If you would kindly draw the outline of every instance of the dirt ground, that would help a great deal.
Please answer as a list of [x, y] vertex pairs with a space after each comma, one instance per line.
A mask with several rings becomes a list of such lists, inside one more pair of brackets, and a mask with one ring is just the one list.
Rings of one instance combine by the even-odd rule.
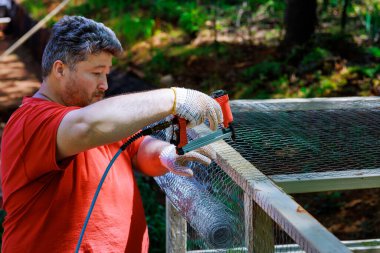
[[319, 193], [297, 194], [293, 195], [294, 199], [318, 220], [324, 226], [341, 240], [347, 240], [370, 239], [380, 238], [380, 189], [368, 189], [364, 190], [356, 190], [335, 192]]

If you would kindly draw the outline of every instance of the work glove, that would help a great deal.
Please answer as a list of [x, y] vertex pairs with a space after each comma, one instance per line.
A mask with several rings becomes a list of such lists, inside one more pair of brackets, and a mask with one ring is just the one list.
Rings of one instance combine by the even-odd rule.
[[202, 123], [207, 119], [209, 120], [211, 130], [216, 131], [219, 124], [223, 122], [223, 115], [220, 106], [214, 99], [207, 95], [198, 91], [184, 88], [173, 87], [172, 89], [175, 93], [175, 103], [173, 109], [173, 114], [186, 119], [188, 122], [188, 127], [193, 127]]
[[210, 146], [205, 146], [196, 150], [187, 153], [183, 155], [177, 155], [176, 150], [174, 145], [169, 145], [163, 149], [159, 156], [160, 161], [163, 166], [173, 173], [178, 175], [190, 177], [193, 176], [193, 172], [189, 165], [193, 162], [197, 162], [206, 166], [211, 164], [212, 160], [216, 160], [216, 153]]

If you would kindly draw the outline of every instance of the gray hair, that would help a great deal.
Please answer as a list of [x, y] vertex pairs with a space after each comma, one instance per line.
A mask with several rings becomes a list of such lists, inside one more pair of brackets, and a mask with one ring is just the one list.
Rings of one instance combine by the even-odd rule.
[[114, 32], [103, 24], [80, 16], [65, 16], [53, 26], [51, 35], [43, 53], [42, 60], [42, 77], [44, 78], [49, 75], [56, 60], [60, 60], [64, 63], [68, 65], [71, 70], [75, 70], [75, 67], [78, 62], [86, 60], [89, 55], [104, 52], [117, 56], [122, 53], [122, 47]]

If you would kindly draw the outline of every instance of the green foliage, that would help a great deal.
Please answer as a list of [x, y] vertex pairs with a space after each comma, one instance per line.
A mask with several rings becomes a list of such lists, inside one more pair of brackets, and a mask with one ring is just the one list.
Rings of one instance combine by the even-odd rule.
[[155, 4], [150, 8], [152, 8], [151, 12], [153, 16], [167, 20], [176, 22], [179, 18], [181, 14], [183, 9], [179, 3], [175, 0], [157, 0]]
[[155, 24], [155, 20], [148, 18], [142, 18], [130, 15], [130, 14], [126, 14], [120, 17], [116, 23], [113, 27], [116, 33], [124, 39], [126, 43], [131, 44], [139, 40], [146, 39], [150, 37], [153, 33], [153, 29]]
[[153, 52], [153, 55], [152, 59], [146, 67], [148, 72], [153, 74], [158, 73], [167, 74], [172, 72], [174, 67], [173, 63], [170, 60], [165, 54], [165, 52], [159, 49], [157, 49]]
[[193, 34], [198, 32], [203, 25], [207, 18], [206, 12], [202, 6], [197, 5], [195, 1], [185, 1], [181, 3], [175, 0], [171, 0], [167, 1], [163, 0], [158, 0], [154, 6], [151, 10], [152, 15], [161, 18], [165, 20], [174, 22], [178, 22], [179, 27], [183, 29], [186, 33]]
[[373, 56], [377, 58], [380, 58], [380, 48], [375, 46], [373, 47], [369, 47], [367, 50], [368, 53]]
[[376, 65], [374, 66], [354, 66], [349, 68], [350, 72], [353, 73], [357, 73], [365, 77], [373, 78], [378, 74], [380, 73], [380, 65]]
[[[90, 8], [93, 9], [100, 9], [105, 7], [106, 6], [106, 2], [101, 0], [90, 0], [87, 2]], [[115, 1], [110, 1], [111, 6]]]
[[179, 57], [180, 59], [184, 60], [190, 57], [209, 58], [216, 57], [222, 55], [223, 55], [228, 58], [228, 49], [223, 45], [215, 44], [212, 44], [208, 45], [204, 45], [196, 47], [182, 46], [174, 47], [168, 50], [168, 55], [173, 56]]
[[121, 8], [119, 4], [124, 2], [120, 1], [114, 1], [116, 0], [105, 2], [107, 1], [97, 0], [88, 0], [83, 3], [84, 4], [76, 5], [72, 5], [74, 4], [69, 5], [69, 7], [65, 12], [70, 15], [80, 15], [95, 19], [96, 20], [103, 20], [104, 15], [105, 16], [110, 17], [109, 14], [110, 10], [116, 11], [116, 13], [111, 12], [111, 17], [116, 15], [120, 13], [123, 10], [124, 4]]
[[260, 80], [264, 80], [270, 78], [276, 77], [280, 75], [281, 71], [281, 63], [276, 61], [267, 60], [262, 62], [251, 67], [245, 69], [242, 74], [245, 79], [247, 80], [251, 80], [254, 78], [259, 78]]
[[370, 38], [378, 40], [380, 35], [380, 3], [377, 1], [370, 1], [370, 5], [367, 6], [365, 13], [365, 26], [366, 30], [370, 37]]
[[24, 1], [23, 4], [24, 7], [31, 16], [33, 19], [37, 19], [38, 20], [43, 18], [46, 14], [45, 6], [43, 0], [37, 0], [33, 1]]
[[188, 5], [186, 9], [184, 10], [180, 16], [179, 21], [179, 26], [186, 32], [192, 35], [199, 31], [200, 29], [204, 24], [207, 19], [207, 17], [204, 12], [203, 9], [199, 8], [194, 4], [190, 4], [192, 5]]
[[257, 10], [255, 14], [261, 14], [262, 12], [266, 12], [269, 16], [277, 15], [276, 16], [280, 15], [280, 16], [284, 15], [281, 13], [285, 10], [286, 4], [286, 2], [282, 0], [249, 0], [248, 3], [251, 8], [255, 10]]
[[301, 61], [300, 65], [307, 65], [311, 63], [318, 62], [327, 58], [331, 56], [331, 54], [328, 50], [318, 47], [314, 47], [309, 53], [305, 55]]

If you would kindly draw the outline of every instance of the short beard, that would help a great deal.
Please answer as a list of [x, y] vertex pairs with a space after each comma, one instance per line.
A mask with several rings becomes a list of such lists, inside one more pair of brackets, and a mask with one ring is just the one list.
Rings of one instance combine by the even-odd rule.
[[86, 93], [84, 93], [79, 89], [80, 85], [77, 84], [74, 78], [71, 77], [67, 86], [66, 84], [66, 90], [65, 88], [64, 93], [62, 96], [63, 103], [67, 106], [73, 106], [84, 107], [90, 104], [92, 99], [84, 96], [82, 95]]

